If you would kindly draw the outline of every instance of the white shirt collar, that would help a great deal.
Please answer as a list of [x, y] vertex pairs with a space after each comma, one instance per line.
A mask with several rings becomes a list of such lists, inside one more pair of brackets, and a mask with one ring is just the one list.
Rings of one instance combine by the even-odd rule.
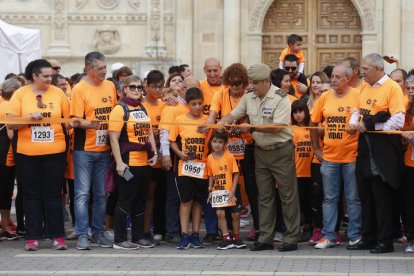
[[378, 87], [383, 85], [389, 78], [387, 74], [383, 74], [385, 75], [381, 78], [370, 87]]

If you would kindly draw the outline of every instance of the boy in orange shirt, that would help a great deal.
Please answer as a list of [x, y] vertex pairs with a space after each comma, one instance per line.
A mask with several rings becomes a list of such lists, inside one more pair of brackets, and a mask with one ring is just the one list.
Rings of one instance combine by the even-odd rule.
[[287, 44], [288, 42], [288, 47], [284, 49], [283, 50], [279, 58], [279, 68], [281, 69], [285, 69], [284, 66], [285, 57], [290, 54], [292, 54], [296, 55], [299, 61], [299, 67], [298, 72], [299, 74], [304, 72], [304, 64], [305, 60], [303, 50], [301, 49], [302, 43], [302, 37], [296, 34], [292, 34], [288, 37]]
[[[171, 148], [179, 159], [176, 184], [180, 200], [180, 220], [182, 236], [180, 241], [177, 245], [177, 249], [187, 249], [191, 246], [195, 248], [201, 248], [205, 245], [199, 240], [199, 231], [201, 220], [201, 212], [203, 204], [207, 201], [208, 191], [208, 179], [206, 167], [208, 151], [208, 134], [199, 133], [197, 130], [197, 125], [201, 125], [207, 120], [207, 116], [203, 114], [203, 95], [201, 89], [193, 87], [187, 90], [186, 95], [186, 101], [190, 107], [190, 112], [179, 116], [174, 120], [176, 124], [170, 129], [169, 139], [171, 143]], [[188, 235], [190, 215], [192, 219], [192, 236]], [[178, 135], [181, 139], [181, 148], [178, 144]]]
[[[218, 218], [218, 222], [223, 234], [223, 239], [217, 248], [220, 250], [226, 250], [234, 247], [239, 249], [246, 248], [246, 244], [241, 241], [239, 233], [240, 223], [240, 212], [242, 208], [235, 195], [238, 183], [239, 173], [238, 167], [234, 156], [229, 152], [224, 149], [228, 141], [228, 133], [216, 130], [213, 134], [211, 140], [211, 148], [213, 152], [208, 156], [207, 163], [207, 170], [209, 178], [209, 192], [208, 202], [211, 202], [213, 208], [216, 208], [216, 213]], [[227, 225], [225, 212], [226, 208], [230, 210], [232, 214], [232, 219], [233, 233], [230, 235]]]

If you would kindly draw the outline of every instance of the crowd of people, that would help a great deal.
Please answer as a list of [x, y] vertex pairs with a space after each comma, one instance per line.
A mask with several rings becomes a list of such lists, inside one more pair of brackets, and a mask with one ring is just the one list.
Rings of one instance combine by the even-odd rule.
[[[247, 68], [236, 62], [223, 70], [218, 58], [206, 58], [204, 65], [205, 80], [194, 79], [189, 65], [172, 66], [166, 77], [160, 70], [152, 70], [142, 77], [135, 75], [132, 69], [119, 63], [111, 65], [112, 77], [108, 79], [106, 57], [101, 52], [90, 52], [85, 57], [84, 72], [67, 78], [60, 74], [60, 63], [56, 60], [37, 59], [29, 63], [22, 75], [9, 74], [1, 87], [0, 114], [0, 185], [1, 240], [25, 239], [25, 250], [33, 251], [39, 250], [39, 240], [49, 238], [57, 251], [67, 249], [66, 240], [77, 239], [76, 249], [91, 250], [91, 243], [110, 248], [129, 250], [154, 247], [163, 240], [179, 249], [200, 248], [214, 244], [219, 250], [247, 248], [244, 238], [255, 242], [250, 247], [251, 251], [274, 250], [274, 241], [283, 242], [276, 247], [281, 252], [298, 250], [297, 242], [308, 242], [318, 249], [326, 249], [347, 242], [347, 250], [368, 250], [374, 254], [394, 252], [394, 241], [407, 244], [405, 252], [414, 252], [414, 155], [412, 149], [414, 139], [414, 72], [398, 68], [388, 75], [384, 72], [384, 58], [376, 53], [368, 54], [360, 61], [350, 57], [321, 71], [306, 75], [300, 36], [292, 35], [276, 69], [272, 71], [266, 64], [258, 63]], [[240, 235], [241, 213], [248, 207], [254, 224], [246, 238]], [[65, 202], [69, 202], [73, 233], [65, 233]], [[16, 224], [10, 216], [14, 185], [17, 184], [16, 206]], [[207, 234], [201, 239], [199, 235], [203, 217]]]

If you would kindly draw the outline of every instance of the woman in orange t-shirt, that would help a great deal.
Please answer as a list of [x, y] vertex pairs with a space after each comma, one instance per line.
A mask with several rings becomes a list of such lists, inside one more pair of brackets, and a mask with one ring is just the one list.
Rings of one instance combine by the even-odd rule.
[[[13, 137], [13, 132], [7, 129], [4, 124], [0, 124], [0, 209], [2, 233], [1, 231], [0, 239], [11, 240], [19, 239], [17, 235], [10, 226], [14, 224], [11, 220], [10, 213], [12, 202], [12, 195], [14, 187], [15, 173], [15, 166], [13, 156], [11, 141]], [[22, 86], [20, 84], [16, 79], [8, 79], [4, 81], [1, 91], [3, 101], [0, 104], [0, 117], [4, 117], [10, 99], [15, 91]], [[16, 209], [19, 207], [16, 201]]]
[[[118, 196], [118, 201], [115, 208], [115, 216], [114, 241], [113, 248], [118, 249], [138, 249], [138, 247], [153, 247], [155, 244], [144, 238], [144, 214], [148, 187], [151, 175], [151, 168], [157, 161], [157, 154], [156, 146], [149, 116], [142, 102], [143, 88], [141, 79], [135, 75], [131, 75], [124, 80], [123, 87], [124, 96], [121, 102], [113, 108], [110, 114], [109, 127], [109, 134], [112, 151], [116, 164]], [[130, 214], [132, 227], [131, 231], [132, 239], [128, 242], [127, 235], [127, 217], [129, 212]]]
[[7, 124], [8, 129], [17, 130], [16, 141], [16, 167], [23, 190], [23, 202], [26, 221], [25, 250], [34, 251], [38, 249], [38, 240], [44, 237], [43, 225], [45, 221], [47, 235], [53, 239], [53, 247], [58, 250], [66, 249], [64, 237], [65, 233], [62, 206], [62, 199], [61, 195], [66, 163], [66, 134], [65, 125], [60, 123], [42, 123], [43, 118], [57, 119], [62, 118], [68, 118], [70, 110], [69, 101], [61, 89], [51, 85], [52, 73], [51, 64], [42, 58], [29, 63], [25, 70], [26, 76], [32, 83], [19, 89], [13, 94], [6, 112], [7, 118], [19, 117], [32, 120], [35, 124]]

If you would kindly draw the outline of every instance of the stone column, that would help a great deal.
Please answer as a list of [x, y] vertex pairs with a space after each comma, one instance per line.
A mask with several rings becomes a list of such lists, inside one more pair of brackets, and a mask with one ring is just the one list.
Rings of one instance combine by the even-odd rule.
[[68, 40], [68, 28], [67, 12], [67, 8], [68, 2], [64, 0], [51, 0], [51, 13], [52, 11], [51, 18], [51, 42], [47, 54], [49, 56], [71, 56], [70, 50], [70, 46]]
[[224, 2], [223, 35], [223, 66], [224, 68], [235, 62], [240, 62], [241, 34], [241, 5], [240, 0], [225, 0]]
[[145, 55], [155, 58], [162, 57], [166, 57], [167, 54], [164, 42], [164, 21], [163, 16], [164, 4], [164, 0], [149, 0], [147, 6], [147, 43], [145, 47]]
[[401, 15], [402, 33], [404, 35], [401, 39], [402, 48], [401, 51], [401, 60], [400, 58], [402, 68], [408, 69], [408, 70], [412, 68], [414, 64], [414, 57], [413, 53], [414, 41], [414, 36], [412, 35], [414, 23], [414, 8], [412, 0], [402, 0], [402, 17]]
[[252, 65], [257, 63], [261, 63], [262, 61], [262, 33], [247, 33], [246, 36], [246, 48], [248, 51], [243, 63], [247, 68]]
[[[383, 0], [383, 16], [384, 20], [383, 29], [383, 54], [396, 57], [397, 59], [401, 59], [401, 20], [402, 13], [401, 10], [401, 0]], [[395, 69], [395, 65], [390, 65], [386, 63], [385, 71], [389, 72], [394, 69]]]
[[176, 0], [176, 34], [175, 38], [176, 48], [176, 54], [175, 58], [180, 64], [184, 63], [189, 65], [193, 70], [193, 6], [193, 0]]

